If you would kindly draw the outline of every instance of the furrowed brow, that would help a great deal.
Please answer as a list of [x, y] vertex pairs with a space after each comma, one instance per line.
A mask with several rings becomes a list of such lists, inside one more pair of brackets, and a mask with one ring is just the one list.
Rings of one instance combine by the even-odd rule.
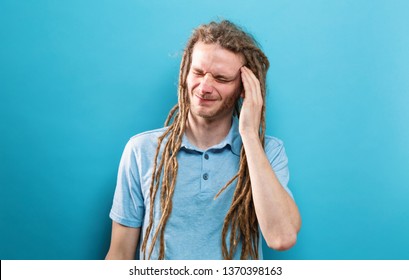
[[[233, 76], [228, 75], [224, 74], [217, 74], [209, 73], [216, 79], [230, 81], [235, 80], [240, 74], [240, 69], [237, 74]], [[195, 66], [191, 66], [191, 70], [196, 73], [199, 74], [205, 74], [205, 72], [199, 67]]]
[[204, 73], [203, 70], [202, 70], [198, 67], [193, 66], [192, 65], [191, 70], [198, 73]]

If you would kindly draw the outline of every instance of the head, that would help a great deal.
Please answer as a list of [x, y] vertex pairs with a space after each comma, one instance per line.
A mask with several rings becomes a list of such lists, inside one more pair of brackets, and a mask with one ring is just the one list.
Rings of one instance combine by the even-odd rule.
[[[187, 44], [184, 52], [180, 69], [179, 82], [179, 107], [190, 107], [192, 100], [188, 97], [193, 95], [193, 91], [192, 78], [197, 69], [197, 64], [200, 52], [206, 51], [208, 52], [217, 49], [226, 60], [226, 65], [231, 68], [224, 71], [233, 76], [237, 70], [237, 80], [228, 84], [236, 87], [233, 100], [229, 100], [229, 104], [234, 100], [234, 114], [239, 115], [241, 106], [240, 95], [242, 89], [240, 71], [240, 66], [247, 66], [256, 76], [260, 82], [263, 98], [265, 97], [266, 91], [266, 74], [269, 67], [269, 61], [258, 45], [254, 38], [232, 22], [226, 20], [219, 22], [212, 22], [208, 24], [202, 25], [195, 29]], [[206, 97], [206, 90], [209, 90], [205, 84], [199, 89], [203, 91], [202, 96]], [[212, 87], [217, 90], [219, 87], [224, 91], [225, 86], [221, 86], [219, 82], [218, 87]], [[199, 70], [206, 70], [199, 67]], [[231, 109], [229, 105], [227, 109]]]
[[215, 119], [231, 119], [235, 106], [242, 92], [241, 73], [241, 68], [244, 64], [244, 60], [241, 54], [236, 54], [223, 48], [217, 44], [207, 44], [199, 41], [195, 44], [192, 55], [190, 68], [187, 78], [187, 87], [190, 115], [203, 118], [210, 120]]
[[[178, 164], [176, 156], [180, 148], [189, 113], [205, 118], [214, 118], [224, 114], [228, 116], [234, 113], [239, 117], [241, 106], [240, 97], [242, 90], [240, 70], [241, 66], [245, 66], [251, 70], [259, 80], [264, 100], [266, 92], [266, 75], [269, 65], [268, 59], [261, 50], [253, 37], [231, 22], [225, 20], [220, 22], [212, 22], [195, 29], [186, 46], [182, 59], [179, 76], [178, 103], [170, 112], [165, 123], [168, 127], [165, 132], [158, 140], [158, 146], [155, 157], [150, 192], [150, 204], [154, 205], [155, 200], [160, 200], [161, 208], [161, 219], [155, 223], [153, 229], [154, 207], [150, 208], [149, 217], [150, 221], [147, 227], [142, 245], [144, 256], [150, 258], [155, 244], [159, 241], [159, 259], [163, 259], [165, 251], [164, 230], [172, 209], [172, 199], [177, 178]], [[232, 204], [226, 216], [221, 234], [222, 251], [224, 259], [233, 259], [238, 243], [242, 244], [241, 259], [257, 258], [259, 238], [258, 224], [252, 198], [250, 180], [245, 152], [243, 147], [241, 151], [239, 169], [237, 173], [219, 192], [216, 197], [228, 187], [235, 184], [235, 189]], [[260, 138], [264, 143], [265, 111], [264, 106], [261, 117]], [[227, 247], [228, 232], [231, 246]], [[149, 236], [151, 237], [151, 245], [147, 247]], [[217, 106], [208, 106], [212, 102]]]

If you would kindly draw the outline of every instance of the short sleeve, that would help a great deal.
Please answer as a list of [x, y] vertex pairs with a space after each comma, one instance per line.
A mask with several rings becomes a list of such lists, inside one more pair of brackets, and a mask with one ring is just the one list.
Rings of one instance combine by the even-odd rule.
[[288, 159], [285, 150], [284, 145], [282, 141], [276, 138], [272, 137], [266, 137], [265, 150], [266, 154], [271, 166], [273, 169], [280, 183], [287, 192], [293, 199], [293, 196], [289, 188], [288, 189], [289, 178]]
[[144, 201], [141, 189], [140, 178], [138, 170], [137, 156], [131, 139], [127, 144], [123, 152], [119, 166], [116, 187], [112, 206], [109, 217], [114, 221], [125, 226], [132, 227], [141, 227], [145, 211]]

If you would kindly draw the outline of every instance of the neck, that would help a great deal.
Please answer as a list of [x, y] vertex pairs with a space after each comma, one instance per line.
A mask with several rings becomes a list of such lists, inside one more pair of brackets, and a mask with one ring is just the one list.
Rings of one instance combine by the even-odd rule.
[[230, 115], [225, 117], [225, 118], [214, 120], [202, 118], [203, 117], [193, 116], [189, 111], [185, 133], [190, 142], [197, 147], [204, 150], [215, 145], [219, 143], [226, 137], [230, 130], [232, 123], [232, 116]]

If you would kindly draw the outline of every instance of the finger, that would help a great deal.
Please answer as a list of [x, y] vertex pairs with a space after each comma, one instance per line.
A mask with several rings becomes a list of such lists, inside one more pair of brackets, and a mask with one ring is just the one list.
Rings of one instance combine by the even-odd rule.
[[241, 75], [243, 87], [243, 98], [246, 99], [250, 94], [251, 89], [251, 85], [249, 83], [248, 75], [244, 66], [243, 68], [242, 66], [241, 71]]
[[255, 94], [254, 94], [257, 100], [257, 104], [262, 104], [263, 101], [261, 93], [261, 88], [260, 83], [258, 79], [254, 73], [249, 69], [247, 69], [249, 73], [250, 79], [252, 80], [255, 90]]
[[242, 74], [242, 78], [244, 89], [244, 98], [243, 102], [247, 104], [251, 104], [250, 103], [254, 104], [258, 100], [255, 98], [256, 92], [255, 94], [256, 89], [253, 80], [252, 80], [249, 72], [248, 69], [244, 68], [243, 67]]
[[262, 96], [261, 93], [261, 88], [260, 83], [258, 79], [255, 75], [249, 68], [245, 67], [243, 67], [247, 82], [250, 86], [248, 87], [251, 88], [252, 96], [255, 103], [256, 101], [256, 104], [262, 104], [263, 102]]
[[253, 72], [248, 68], [247, 69], [247, 66], [245, 70], [248, 76], [248, 80], [251, 85], [251, 89], [252, 88], [255, 95], [255, 97], [257, 97], [258, 98], [260, 93], [261, 93], [259, 80], [257, 78]]

